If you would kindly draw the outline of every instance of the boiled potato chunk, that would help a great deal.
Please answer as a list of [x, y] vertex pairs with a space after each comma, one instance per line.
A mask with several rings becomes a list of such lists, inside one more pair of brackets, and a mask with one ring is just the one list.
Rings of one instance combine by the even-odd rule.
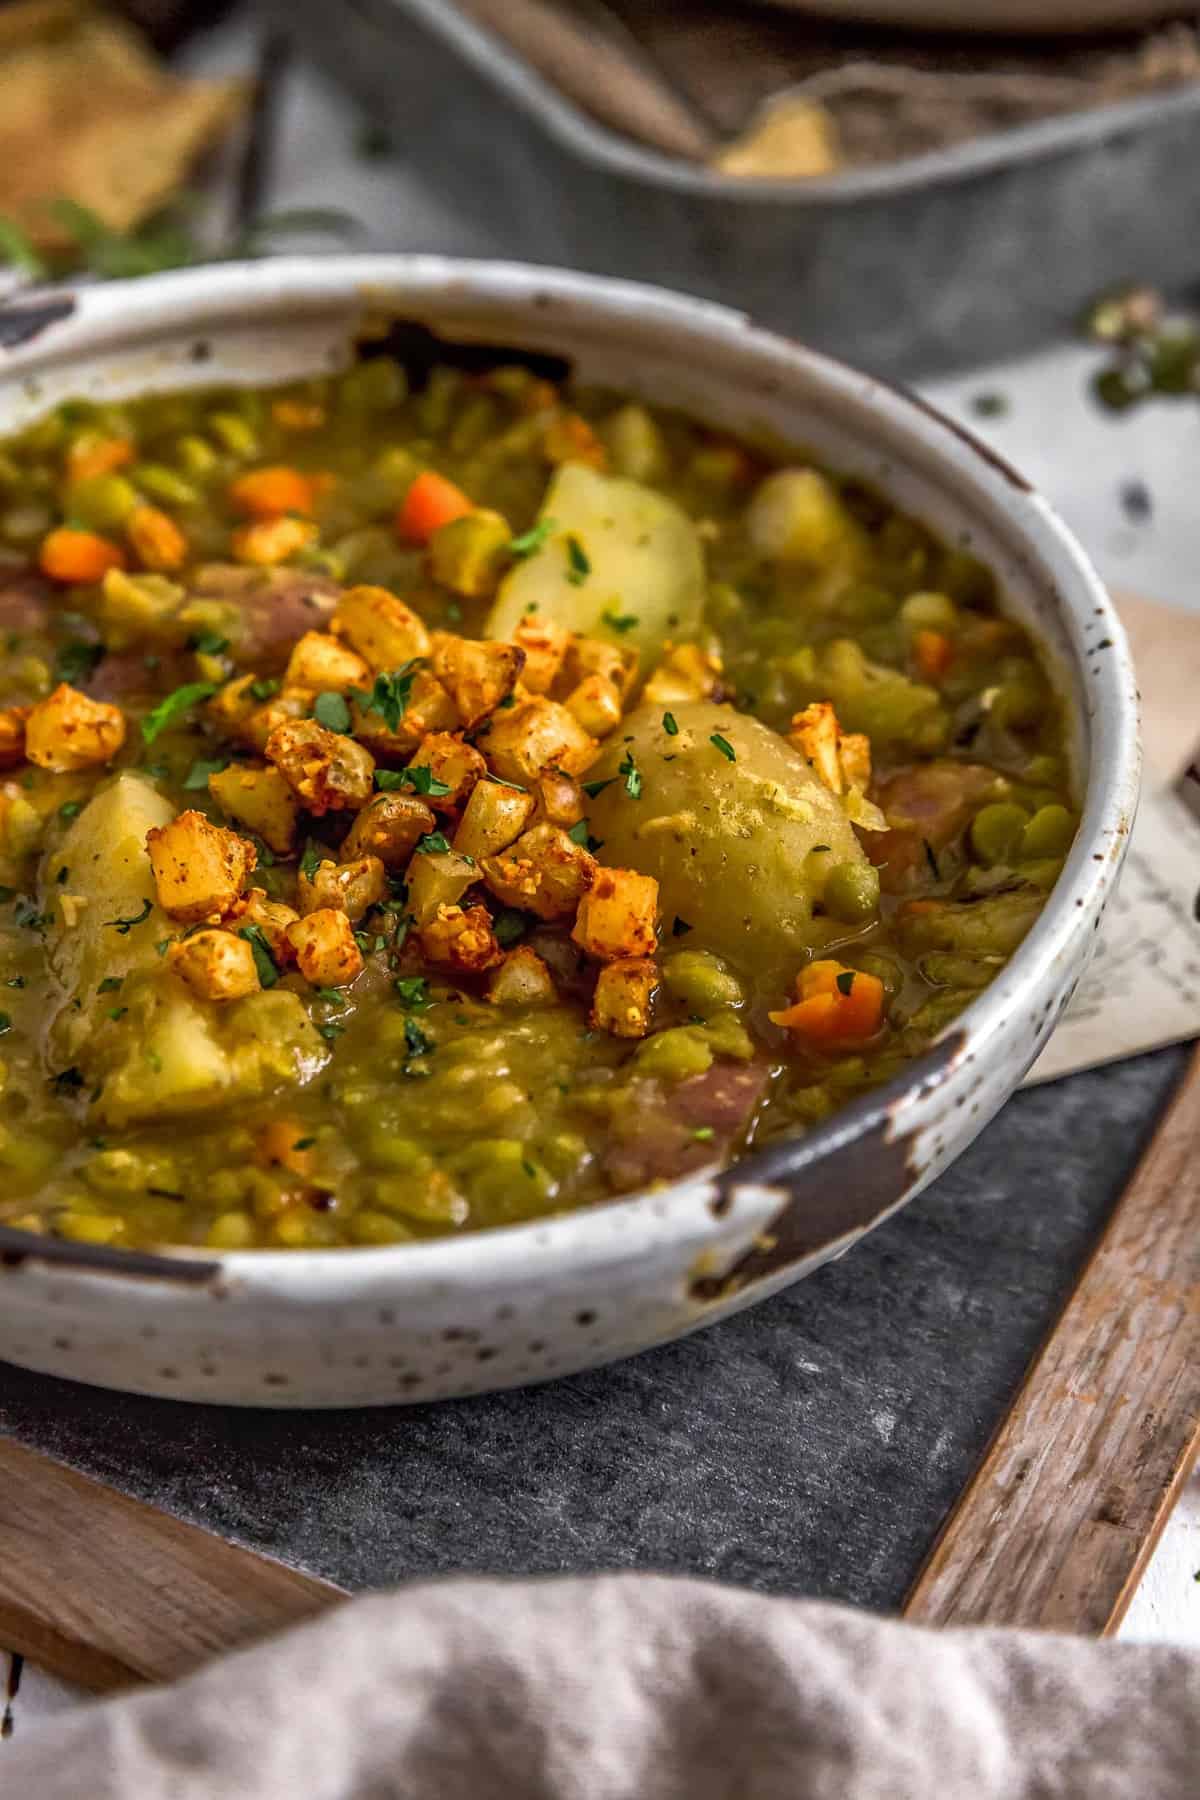
[[[674, 502], [631, 479], [600, 474], [580, 463], [566, 463], [556, 472], [547, 490], [539, 519], [555, 526], [539, 550], [513, 567], [502, 583], [485, 628], [488, 637], [509, 639], [525, 619], [562, 625], [577, 633], [606, 638], [639, 651], [644, 674], [659, 660], [665, 641], [693, 638], [700, 628], [704, 589], [703, 555], [694, 524]], [[624, 631], [605, 620], [625, 623]]]
[[[666, 733], [661, 708], [644, 706], [632, 713], [589, 774], [589, 785], [609, 777], [609, 784], [589, 804], [590, 830], [603, 842], [602, 863], [633, 868], [657, 878], [664, 938], [669, 938], [676, 918], [692, 928], [698, 942], [738, 963], [757, 962], [775, 979], [794, 970], [804, 951], [819, 940], [813, 928], [813, 907], [820, 894], [823, 865], [866, 862], [863, 852], [840, 804], [787, 741], [753, 718], [709, 701], [676, 706], [677, 735]], [[628, 794], [630, 759], [641, 779], [640, 799]], [[735, 753], [732, 761], [711, 740], [721, 736]]]

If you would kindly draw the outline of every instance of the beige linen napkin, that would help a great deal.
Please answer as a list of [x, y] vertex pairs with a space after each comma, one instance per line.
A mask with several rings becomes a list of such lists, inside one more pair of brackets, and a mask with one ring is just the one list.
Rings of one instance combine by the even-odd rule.
[[627, 1575], [535, 1582], [452, 1580], [361, 1600], [269, 1644], [229, 1658], [177, 1686], [85, 1708], [0, 1750], [0, 1792], [9, 1800], [442, 1800], [933, 1800], [1194, 1800], [1200, 1780], [1200, 1656], [1179, 1650], [986, 1631], [932, 1632], [819, 1603], [773, 1599], [695, 1581]]

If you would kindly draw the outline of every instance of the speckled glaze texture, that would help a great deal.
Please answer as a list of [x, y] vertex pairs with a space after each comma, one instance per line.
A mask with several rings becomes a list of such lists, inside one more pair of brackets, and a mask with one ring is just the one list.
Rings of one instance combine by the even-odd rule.
[[546, 1222], [397, 1248], [330, 1252], [132, 1255], [55, 1243], [0, 1229], [0, 1357], [41, 1371], [141, 1393], [232, 1404], [343, 1406], [460, 1396], [571, 1373], [682, 1335], [772, 1294], [836, 1256], [947, 1167], [1013, 1091], [1071, 998], [1120, 867], [1137, 799], [1137, 692], [1124, 638], [1098, 578], [1068, 532], [1024, 481], [967, 433], [909, 396], [767, 333], [729, 310], [644, 287], [541, 269], [390, 256], [221, 267], [31, 299], [0, 325], [0, 432], [15, 428], [68, 394], [112, 395], [228, 380], [264, 383], [344, 363], [357, 331], [379, 316], [417, 321], [449, 339], [564, 354], [584, 380], [606, 382], [750, 434], [767, 433], [873, 484], [997, 570], [1006, 608], [1033, 633], [1072, 704], [1083, 822], [1062, 876], [1040, 921], [1002, 974], [918, 1065], [794, 1143], [778, 1144], [730, 1168]]

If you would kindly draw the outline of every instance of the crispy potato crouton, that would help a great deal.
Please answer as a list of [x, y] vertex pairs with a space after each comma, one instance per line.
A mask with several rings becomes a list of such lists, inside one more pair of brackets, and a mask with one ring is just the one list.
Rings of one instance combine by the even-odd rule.
[[581, 899], [575, 925], [571, 933], [572, 939], [587, 955], [604, 961], [649, 957], [656, 947], [655, 926], [658, 902], [658, 884], [655, 879], [633, 870], [600, 868], [589, 890]]
[[522, 685], [530, 694], [544, 695], [549, 692], [560, 672], [571, 641], [570, 629], [545, 620], [530, 617], [523, 620], [512, 633], [513, 641], [526, 654], [521, 676]]
[[208, 791], [231, 819], [263, 839], [270, 849], [281, 854], [288, 854], [294, 847], [299, 809], [295, 796], [278, 768], [232, 764], [208, 777]]
[[444, 633], [435, 633], [433, 641], [432, 669], [434, 674], [450, 694], [466, 728], [471, 729], [490, 713], [512, 692], [525, 662], [525, 652], [514, 644], [472, 640]]
[[262, 932], [276, 962], [282, 966], [294, 962], [294, 952], [286, 934], [288, 926], [295, 922], [299, 915], [292, 907], [270, 900], [263, 888], [253, 887], [237, 899], [229, 910], [222, 915], [221, 922], [227, 929], [236, 931], [245, 926], [257, 926]]
[[492, 968], [502, 961], [504, 954], [494, 936], [491, 917], [486, 907], [477, 903], [465, 909], [457, 905], [439, 905], [433, 918], [419, 930], [419, 942], [423, 954], [430, 962], [465, 973], [480, 973]]
[[440, 907], [457, 905], [470, 886], [479, 879], [479, 869], [471, 860], [453, 852], [421, 852], [413, 857], [408, 869], [409, 911], [418, 927], [423, 927], [435, 918]]
[[591, 855], [557, 827], [542, 823], [523, 834], [508, 850], [482, 861], [480, 870], [488, 887], [504, 904], [532, 912], [545, 920], [571, 917], [596, 875], [596, 865]]
[[160, 906], [174, 919], [189, 923], [219, 917], [233, 905], [258, 859], [254, 845], [232, 831], [215, 826], [200, 811], [187, 810], [162, 827], [150, 830], [146, 839]]
[[419, 839], [437, 828], [435, 817], [424, 801], [414, 795], [388, 793], [377, 795], [357, 816], [341, 847], [340, 857], [347, 862], [365, 856], [377, 857], [389, 871], [400, 869], [408, 862]]
[[195, 933], [172, 945], [168, 954], [169, 965], [192, 991], [202, 998], [217, 1001], [236, 1000], [258, 990], [260, 985], [251, 944], [228, 930], [210, 928]]
[[268, 760], [277, 766], [303, 805], [317, 816], [333, 810], [360, 810], [370, 799], [373, 792], [375, 763], [368, 751], [345, 735], [332, 732], [315, 720], [297, 720], [276, 726], [265, 745]]
[[489, 978], [486, 997], [493, 1005], [522, 1006], [551, 1003], [557, 996], [550, 970], [542, 958], [527, 945], [518, 945], [505, 955], [502, 963]]
[[449, 789], [448, 793], [428, 796], [428, 804], [438, 811], [453, 811], [463, 806], [480, 778], [486, 774], [487, 766], [483, 756], [457, 734], [438, 732], [426, 736], [411, 759], [411, 766], [429, 768], [438, 781]]
[[534, 823], [545, 822], [568, 829], [584, 818], [586, 809], [583, 792], [577, 781], [559, 770], [549, 768], [538, 777], [533, 790], [535, 804]]
[[260, 566], [278, 565], [316, 540], [319, 528], [311, 520], [285, 515], [257, 520], [233, 531], [230, 542], [233, 556], [238, 562]]
[[667, 705], [712, 698], [720, 691], [722, 666], [719, 658], [706, 652], [697, 645], [682, 645], [669, 650], [660, 665], [647, 681], [642, 697], [648, 704]]
[[389, 891], [384, 865], [378, 857], [371, 855], [338, 864], [331, 860], [322, 860], [311, 877], [301, 872], [298, 880], [297, 901], [302, 917], [323, 909], [339, 909], [356, 923], [371, 906], [384, 899]]
[[390, 760], [406, 761], [429, 733], [455, 732], [462, 725], [459, 712], [448, 691], [428, 669], [420, 669], [415, 672], [407, 703], [396, 727], [392, 728], [381, 713], [356, 699], [352, 703], [353, 732], [377, 755]]
[[614, 683], [607, 676], [596, 674], [587, 677], [568, 694], [564, 703], [587, 732], [600, 739], [613, 731], [620, 722], [622, 715], [622, 697]]
[[384, 588], [362, 585], [350, 588], [343, 594], [330, 622], [330, 628], [335, 635], [345, 639], [373, 670], [381, 672], [395, 670], [415, 658], [428, 656], [430, 649], [429, 633], [419, 616], [394, 594]]
[[534, 805], [533, 797], [528, 793], [484, 778], [475, 785], [465, 806], [452, 844], [456, 852], [473, 858], [478, 862], [505, 849], [518, 838], [530, 820]]
[[346, 913], [338, 909], [320, 909], [299, 919], [287, 928], [287, 938], [294, 952], [300, 972], [313, 986], [339, 987], [348, 985], [363, 971], [364, 959], [355, 940], [352, 924]]
[[871, 774], [870, 741], [864, 734], [843, 734], [832, 703], [821, 701], [812, 703], [792, 718], [788, 740], [808, 761], [823, 784], [833, 793], [840, 796], [851, 788], [865, 789]]
[[637, 675], [639, 660], [638, 651], [630, 646], [617, 645], [602, 639], [575, 636], [570, 642], [565, 661], [562, 684], [570, 691], [592, 676], [599, 676], [611, 682], [622, 702], [628, 697]]
[[660, 977], [656, 963], [648, 958], [623, 958], [604, 964], [598, 976], [590, 1019], [593, 1028], [605, 1030], [618, 1037], [637, 1038], [645, 1036], [649, 1028], [652, 1002]]
[[591, 765], [599, 748], [596, 741], [563, 705], [538, 696], [492, 714], [479, 743], [495, 773], [529, 788], [544, 769], [553, 767], [577, 777]]
[[25, 722], [25, 753], [30, 761], [52, 772], [67, 772], [109, 762], [123, 744], [126, 736], [126, 721], [119, 707], [93, 700], [68, 684], [62, 682], [50, 695], [30, 709]]
[[312, 630], [305, 633], [295, 644], [289, 657], [284, 678], [286, 686], [307, 688], [316, 691], [331, 689], [339, 691], [354, 685], [370, 685], [370, 671], [364, 659], [329, 633]]

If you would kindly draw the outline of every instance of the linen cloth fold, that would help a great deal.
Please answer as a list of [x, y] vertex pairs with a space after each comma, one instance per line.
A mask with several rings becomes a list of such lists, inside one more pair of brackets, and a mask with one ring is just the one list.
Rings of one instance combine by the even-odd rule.
[[0, 1791], [6, 1800], [429, 1800], [887, 1800], [1190, 1800], [1200, 1793], [1200, 1654], [983, 1629], [933, 1632], [823, 1603], [770, 1598], [692, 1580], [620, 1575], [531, 1581], [453, 1579], [360, 1600], [262, 1646], [225, 1658], [177, 1685], [93, 1705], [41, 1727], [0, 1751]]

